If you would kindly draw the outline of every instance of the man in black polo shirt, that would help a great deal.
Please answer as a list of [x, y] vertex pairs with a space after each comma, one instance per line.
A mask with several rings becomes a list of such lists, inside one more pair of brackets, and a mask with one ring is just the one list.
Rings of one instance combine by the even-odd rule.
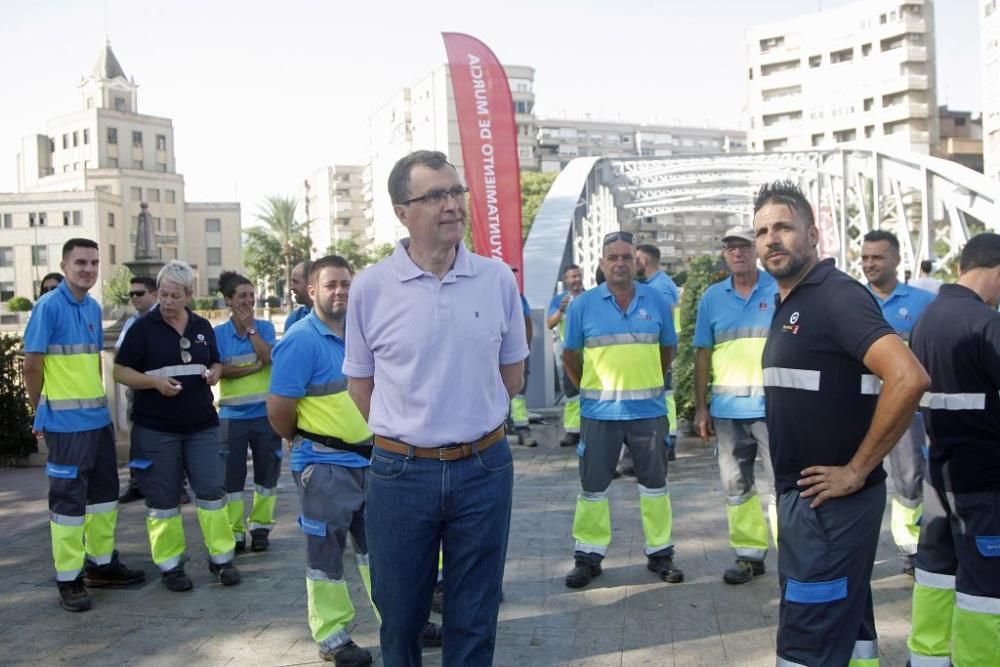
[[985, 232], [972, 238], [961, 252], [959, 284], [941, 286], [936, 300], [930, 304], [911, 335], [912, 351], [931, 373], [932, 385], [924, 400], [931, 441], [928, 469], [924, 484], [925, 503], [916, 563], [912, 613], [912, 631], [908, 641], [912, 665], [1000, 665], [1000, 393], [1000, 315], [995, 311], [1000, 297], [1000, 235]]
[[874, 298], [861, 284], [835, 268], [832, 260], [818, 261], [818, 232], [810, 205], [794, 183], [780, 182], [763, 186], [755, 199], [754, 230], [758, 255], [779, 284], [779, 299], [763, 355], [766, 411], [778, 503], [779, 575], [782, 594], [777, 642], [779, 666], [878, 664], [878, 658], [870, 581], [886, 497], [882, 460], [907, 428], [929, 379], [910, 351], [884, 319]]

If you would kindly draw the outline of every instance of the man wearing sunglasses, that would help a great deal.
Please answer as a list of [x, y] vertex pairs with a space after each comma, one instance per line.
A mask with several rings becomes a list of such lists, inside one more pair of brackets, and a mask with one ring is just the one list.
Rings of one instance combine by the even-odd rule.
[[[129, 297], [135, 311], [124, 323], [114, 346], [114, 352], [117, 354], [127, 332], [138, 319], [148, 313], [157, 304], [157, 294], [155, 278], [147, 276], [136, 276], [131, 279]], [[135, 475], [134, 469], [130, 467], [128, 485], [126, 490], [119, 498], [119, 503], [128, 503], [144, 498]], [[130, 388], [126, 392], [127, 404], [127, 419], [131, 421], [133, 393]], [[130, 460], [134, 458], [130, 452]]]
[[351, 290], [346, 321], [346, 357], [343, 368], [350, 394], [375, 435], [366, 504], [374, 602], [382, 615], [381, 646], [384, 663], [396, 667], [420, 664], [420, 637], [428, 618], [437, 572], [439, 547], [443, 553], [444, 586], [443, 665], [488, 665], [492, 663], [512, 501], [513, 462], [504, 427], [510, 400], [521, 387], [528, 350], [520, 298], [512, 272], [503, 263], [468, 253], [463, 244], [467, 214], [465, 190], [455, 169], [440, 152], [418, 151], [400, 159], [390, 174], [388, 187], [396, 216], [411, 235], [397, 244], [393, 255], [359, 275]]
[[601, 266], [607, 282], [573, 300], [568, 310], [563, 359], [567, 375], [580, 388], [581, 440], [577, 448], [582, 489], [577, 501], [573, 525], [575, 567], [566, 576], [566, 586], [581, 589], [602, 573], [601, 563], [612, 538], [608, 491], [624, 443], [631, 452], [638, 483], [647, 568], [669, 584], [683, 581], [683, 572], [673, 565], [672, 512], [667, 486], [667, 453], [664, 440], [668, 430], [663, 378], [671, 363], [677, 340], [670, 302], [651, 286], [635, 282], [636, 272], [635, 246], [632, 233], [615, 231], [604, 238]]

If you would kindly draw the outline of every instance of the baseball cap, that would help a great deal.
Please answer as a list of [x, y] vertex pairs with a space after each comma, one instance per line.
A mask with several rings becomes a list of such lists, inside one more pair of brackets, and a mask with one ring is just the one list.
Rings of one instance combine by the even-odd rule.
[[738, 226], [728, 229], [721, 240], [724, 243], [730, 240], [738, 240], [753, 244], [755, 239], [752, 229]]

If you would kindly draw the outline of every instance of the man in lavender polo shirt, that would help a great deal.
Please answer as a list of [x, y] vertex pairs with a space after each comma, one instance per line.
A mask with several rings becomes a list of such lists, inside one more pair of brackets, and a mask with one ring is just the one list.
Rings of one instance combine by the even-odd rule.
[[440, 152], [416, 151], [397, 162], [389, 177], [389, 191], [397, 217], [410, 233], [390, 257], [360, 274], [354, 283], [346, 320], [346, 357], [343, 368], [350, 394], [376, 436], [366, 500], [373, 598], [382, 616], [381, 647], [385, 664], [395, 667], [420, 664], [420, 636], [430, 612], [440, 546], [446, 578], [444, 592], [443, 665], [491, 665], [510, 519], [513, 471], [510, 449], [503, 430], [509, 403], [523, 383], [523, 361], [528, 355], [520, 298], [512, 273], [504, 263], [470, 254], [462, 244], [466, 226], [466, 192], [455, 169]]

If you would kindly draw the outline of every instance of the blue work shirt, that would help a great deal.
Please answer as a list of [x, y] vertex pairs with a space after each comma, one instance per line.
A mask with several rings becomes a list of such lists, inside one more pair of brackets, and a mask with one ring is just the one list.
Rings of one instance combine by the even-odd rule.
[[[308, 385], [327, 385], [338, 382], [347, 383], [347, 377], [341, 372], [345, 354], [345, 341], [338, 336], [311, 311], [301, 325], [286, 333], [272, 350], [272, 361], [270, 393], [285, 397], [300, 399], [305, 397]], [[354, 452], [317, 452], [312, 441], [303, 438], [300, 445], [292, 448], [291, 471], [299, 472], [309, 465], [318, 463], [335, 464], [347, 467], [364, 467], [370, 464], [368, 459]]]
[[[567, 312], [565, 336], [563, 346], [565, 350], [582, 350], [590, 339], [625, 334], [656, 334], [659, 346], [676, 346], [677, 338], [674, 326], [671, 306], [663, 295], [647, 284], [635, 283], [635, 294], [626, 311], [622, 312], [606, 283], [584, 293], [573, 300]], [[661, 383], [660, 395], [651, 398], [602, 400], [587, 397], [585, 388], [581, 386], [580, 407], [582, 417], [598, 420], [627, 420], [666, 417], [666, 407]]]
[[292, 325], [306, 318], [312, 311], [311, 307], [303, 305], [300, 305], [289, 313], [284, 324], [284, 332], [287, 333]]
[[867, 286], [879, 303], [884, 318], [896, 331], [904, 341], [909, 341], [910, 332], [924, 310], [936, 297], [933, 293], [911, 286], [902, 282], [898, 282], [895, 289], [885, 300], [868, 285]]
[[[53, 290], [41, 297], [35, 305], [25, 331], [23, 342], [24, 351], [28, 353], [48, 354], [51, 346], [83, 345], [92, 346], [100, 364], [100, 352], [103, 348], [102, 314], [100, 305], [88, 294], [78, 301], [69, 288], [68, 281], [64, 280]], [[51, 410], [45, 401], [40, 401], [34, 420], [34, 429], [64, 433], [99, 429], [111, 423], [111, 416], [106, 404], [106, 405], [99, 407]]]
[[[748, 338], [760, 339], [761, 347], [767, 338], [775, 308], [775, 297], [778, 291], [777, 281], [768, 273], [758, 269], [756, 284], [745, 300], [734, 287], [732, 276], [721, 282], [711, 285], [704, 293], [698, 305], [697, 316], [693, 342], [695, 348], [713, 349], [718, 344], [733, 340]], [[710, 406], [710, 416], [725, 419], [758, 419], [765, 416], [765, 398], [762, 385], [758, 390], [752, 390], [745, 395], [713, 391]], [[758, 355], [753, 361], [759, 371], [761, 367], [761, 359]]]
[[675, 307], [679, 301], [679, 291], [674, 281], [668, 275], [658, 269], [654, 274], [646, 279], [645, 283], [663, 295], [667, 300], [671, 307]]
[[[234, 365], [231, 359], [239, 356], [255, 354], [249, 335], [240, 337], [231, 319], [215, 327], [216, 342], [223, 365]], [[253, 419], [267, 416], [265, 400], [260, 402], [234, 406], [220, 405], [219, 415], [220, 419]], [[254, 319], [253, 328], [257, 330], [258, 334], [262, 340], [272, 346], [276, 343], [276, 334], [274, 325], [270, 321]]]

